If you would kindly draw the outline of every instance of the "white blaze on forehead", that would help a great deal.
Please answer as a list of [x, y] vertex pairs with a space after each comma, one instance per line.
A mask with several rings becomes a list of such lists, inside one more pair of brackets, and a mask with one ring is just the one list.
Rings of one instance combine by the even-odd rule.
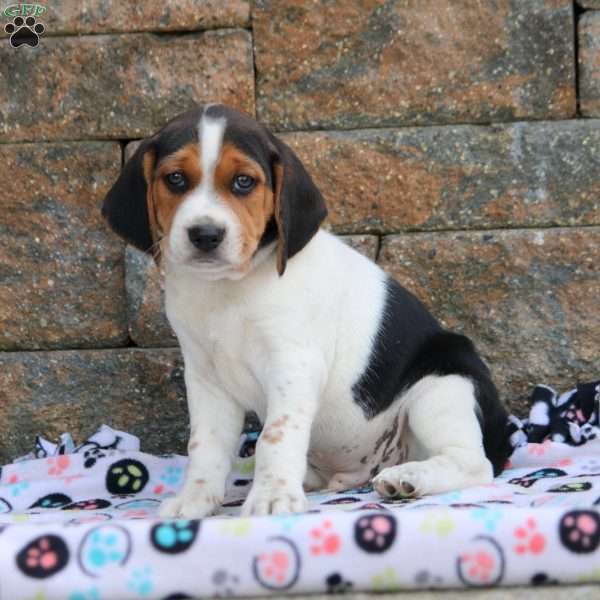
[[[171, 261], [184, 263], [195, 258], [196, 252], [189, 239], [188, 229], [199, 224], [213, 223], [226, 230], [225, 238], [217, 250], [218, 259], [223, 263], [213, 268], [223, 270], [225, 265], [236, 265], [240, 263], [240, 222], [233, 210], [219, 195], [215, 188], [215, 172], [222, 149], [223, 139], [227, 122], [225, 117], [210, 117], [205, 111], [198, 123], [198, 140], [202, 178], [200, 184], [190, 192], [175, 214], [169, 237], [169, 257]], [[203, 269], [208, 273], [213, 267], [207, 266]]]
[[225, 117], [213, 118], [203, 114], [199, 124], [199, 138], [201, 158], [202, 176], [202, 186], [206, 188], [212, 188], [214, 180], [214, 173], [221, 150], [226, 121]]

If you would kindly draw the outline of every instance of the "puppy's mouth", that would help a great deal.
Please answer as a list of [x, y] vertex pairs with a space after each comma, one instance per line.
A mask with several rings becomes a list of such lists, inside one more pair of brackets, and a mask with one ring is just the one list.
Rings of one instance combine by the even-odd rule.
[[178, 267], [183, 268], [191, 273], [196, 277], [207, 280], [230, 279], [238, 279], [243, 275], [237, 266], [224, 259], [217, 257], [192, 256], [182, 261], [177, 261]]

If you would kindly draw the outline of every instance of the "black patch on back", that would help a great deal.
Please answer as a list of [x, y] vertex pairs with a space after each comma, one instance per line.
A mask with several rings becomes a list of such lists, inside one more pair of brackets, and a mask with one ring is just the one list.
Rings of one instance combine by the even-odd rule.
[[444, 331], [421, 303], [411, 294], [391, 278], [386, 283], [387, 295], [382, 318], [367, 368], [353, 388], [354, 399], [362, 409], [367, 419], [372, 418], [389, 407], [398, 396], [427, 375], [461, 375], [470, 379], [474, 383], [476, 399], [481, 410], [478, 416], [481, 424], [485, 454], [492, 464], [495, 476], [500, 473], [512, 451], [507, 433], [507, 413], [500, 401], [488, 368], [478, 355], [473, 343], [465, 336]]
[[388, 408], [406, 385], [405, 373], [419, 348], [430, 335], [440, 330], [440, 326], [418, 299], [392, 278], [386, 280], [386, 298], [381, 320], [368, 365], [365, 371], [353, 386], [352, 390], [355, 401], [361, 408], [368, 420]]

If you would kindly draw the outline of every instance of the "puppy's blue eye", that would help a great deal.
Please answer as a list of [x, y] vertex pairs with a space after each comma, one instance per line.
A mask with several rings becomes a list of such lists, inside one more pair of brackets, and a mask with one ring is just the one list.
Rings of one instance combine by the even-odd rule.
[[241, 195], [246, 195], [254, 188], [256, 184], [256, 180], [252, 177], [248, 175], [240, 174], [235, 177], [233, 181], [232, 189], [234, 193]]
[[171, 190], [176, 191], [183, 191], [187, 185], [187, 181], [183, 173], [178, 171], [167, 174], [164, 179]]

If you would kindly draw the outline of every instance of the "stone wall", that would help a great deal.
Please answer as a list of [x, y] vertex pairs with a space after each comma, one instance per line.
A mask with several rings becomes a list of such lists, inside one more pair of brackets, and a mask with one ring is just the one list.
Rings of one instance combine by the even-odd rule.
[[221, 100], [258, 116], [295, 148], [322, 189], [331, 209], [328, 226], [383, 266], [420, 297], [448, 327], [471, 334], [490, 363], [503, 396], [513, 411], [523, 411], [531, 385], [541, 381], [564, 387], [600, 374], [600, 9], [598, 0], [465, 0], [457, 3], [432, 0], [151, 0], [147, 2], [49, 1], [40, 46], [13, 48], [3, 38], [0, 48], [0, 463], [30, 447], [36, 432], [52, 436], [68, 429], [80, 437], [104, 422], [140, 434], [149, 451], [183, 451], [187, 426], [181, 361], [175, 340], [162, 312], [160, 281], [150, 261], [118, 240], [102, 221], [98, 207], [119, 171], [128, 143], [152, 133], [169, 118], [196, 103]]

